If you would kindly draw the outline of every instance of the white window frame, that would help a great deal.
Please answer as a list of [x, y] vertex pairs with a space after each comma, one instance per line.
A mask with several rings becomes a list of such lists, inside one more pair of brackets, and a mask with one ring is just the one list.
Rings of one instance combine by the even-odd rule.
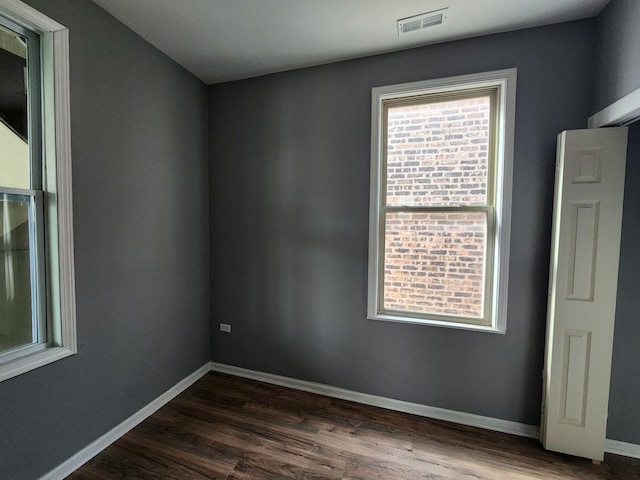
[[[506, 333], [512, 188], [516, 87], [517, 69], [513, 68], [501, 70], [372, 88], [370, 198], [368, 300], [367, 319], [420, 324], [496, 333]], [[384, 136], [383, 101], [421, 95], [456, 93], [465, 90], [498, 86], [498, 92], [496, 127], [495, 212], [493, 228], [488, 224], [487, 236], [493, 235], [494, 243], [493, 256], [489, 251], [486, 258], [492, 258], [491, 299], [491, 312], [489, 325], [470, 324], [460, 317], [443, 318], [434, 314], [434, 318], [424, 318], [407, 313], [387, 313], [381, 308], [383, 276], [384, 234], [381, 230], [384, 224], [381, 217], [385, 200], [384, 181], [386, 174], [384, 158], [385, 151]]]
[[39, 343], [26, 346], [0, 355], [0, 382], [77, 353], [75, 279], [73, 233], [71, 170], [69, 63], [69, 37], [67, 28], [19, 0], [0, 0], [0, 15], [40, 35], [41, 43], [41, 84], [43, 183], [44, 216], [46, 243], [45, 259], [47, 272], [45, 281], [46, 309], [47, 338]]

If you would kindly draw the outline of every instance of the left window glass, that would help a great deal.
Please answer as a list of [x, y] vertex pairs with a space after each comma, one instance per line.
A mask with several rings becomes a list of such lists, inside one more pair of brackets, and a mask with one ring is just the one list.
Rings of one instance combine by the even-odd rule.
[[31, 203], [30, 198], [13, 195], [1, 195], [0, 200], [0, 232], [1, 236], [0, 249], [0, 351], [5, 351], [36, 342], [38, 338], [37, 326], [33, 323], [31, 261], [30, 234], [29, 230]]
[[30, 188], [29, 122], [28, 105], [29, 104], [27, 47], [28, 39], [20, 34], [0, 25], [0, 147], [0, 186], [26, 189]]
[[42, 185], [40, 90], [40, 44], [38, 35], [2, 17], [0, 24], [0, 355], [9, 355], [35, 344], [47, 343], [47, 333], [42, 285], [44, 280], [44, 265]]

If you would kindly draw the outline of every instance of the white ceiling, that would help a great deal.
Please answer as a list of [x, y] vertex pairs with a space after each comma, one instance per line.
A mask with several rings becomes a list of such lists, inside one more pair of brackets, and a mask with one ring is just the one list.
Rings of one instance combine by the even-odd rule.
[[[206, 83], [210, 84], [409, 48], [422, 45], [596, 16], [610, 0], [92, 0]], [[449, 8], [446, 21], [440, 26], [398, 37], [395, 20], [445, 7]]]

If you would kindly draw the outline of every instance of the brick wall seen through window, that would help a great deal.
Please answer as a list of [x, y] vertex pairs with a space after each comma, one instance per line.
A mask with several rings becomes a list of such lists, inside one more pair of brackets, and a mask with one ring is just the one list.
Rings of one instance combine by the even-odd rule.
[[[412, 206], [445, 207], [464, 205], [486, 205], [489, 168], [491, 96], [390, 107], [387, 112], [386, 205], [390, 207]], [[443, 211], [424, 212], [388, 211], [385, 216], [384, 245], [384, 282], [383, 309], [390, 310], [481, 318], [484, 312], [485, 265], [487, 232], [486, 215], [480, 212]]]

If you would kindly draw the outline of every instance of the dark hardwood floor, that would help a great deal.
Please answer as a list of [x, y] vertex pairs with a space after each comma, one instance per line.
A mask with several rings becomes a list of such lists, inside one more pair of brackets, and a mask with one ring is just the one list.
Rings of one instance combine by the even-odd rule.
[[545, 451], [536, 440], [512, 436], [391, 411], [220, 374], [210, 373], [70, 476], [67, 480], [128, 479], [244, 479], [390, 479], [521, 480], [592, 479], [613, 480], [640, 479], [640, 461], [609, 455], [602, 465], [593, 465], [590, 461]]

